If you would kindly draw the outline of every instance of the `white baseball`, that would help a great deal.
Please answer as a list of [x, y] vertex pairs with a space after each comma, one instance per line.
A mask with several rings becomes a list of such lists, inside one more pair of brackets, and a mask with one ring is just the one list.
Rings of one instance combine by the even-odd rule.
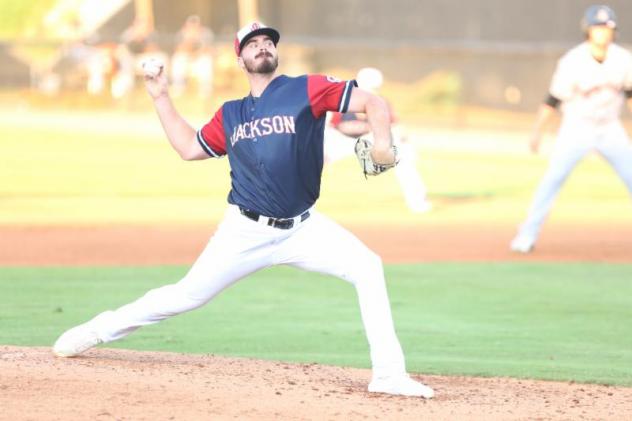
[[164, 64], [158, 59], [153, 58], [149, 59], [142, 63], [142, 68], [145, 76], [150, 78], [154, 78], [158, 76], [164, 67]]

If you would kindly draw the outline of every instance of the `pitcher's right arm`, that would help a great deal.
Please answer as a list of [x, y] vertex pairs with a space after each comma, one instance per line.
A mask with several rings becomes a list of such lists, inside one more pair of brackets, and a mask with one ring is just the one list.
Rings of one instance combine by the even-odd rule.
[[154, 106], [164, 130], [171, 145], [183, 160], [199, 160], [209, 158], [209, 154], [205, 152], [198, 142], [195, 129], [177, 112], [172, 102], [168, 92], [168, 81], [163, 68], [157, 76], [153, 77], [145, 75], [145, 84], [148, 92], [153, 101]]

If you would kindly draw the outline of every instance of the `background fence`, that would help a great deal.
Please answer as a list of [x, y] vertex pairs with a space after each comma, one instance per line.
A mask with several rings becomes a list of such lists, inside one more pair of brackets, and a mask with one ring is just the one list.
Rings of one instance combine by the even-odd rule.
[[[281, 30], [284, 46], [292, 46], [282, 58], [283, 62], [300, 61], [303, 68], [313, 72], [342, 68], [354, 71], [369, 64], [383, 70], [387, 80], [411, 84], [430, 77], [440, 92], [449, 91], [461, 104], [532, 111], [545, 95], [556, 60], [567, 49], [580, 42], [583, 36], [579, 24], [583, 12], [592, 2], [588, 0], [473, 0], [466, 2], [455, 0], [395, 0], [388, 2], [373, 0], [322, 0], [317, 2], [278, 0], [259, 0], [258, 5], [262, 21]], [[239, 22], [237, 1], [220, 0], [154, 0], [153, 5], [158, 43], [169, 53], [174, 47], [174, 35], [188, 15], [196, 14], [215, 32], [217, 44], [229, 47]], [[0, 83], [4, 86], [21, 86], [29, 83], [29, 66], [10, 53], [16, 44], [41, 43], [42, 40], [12, 40], [0, 45], [0, 57], [4, 64], [0, 72]], [[130, 2], [97, 31], [101, 40], [117, 40], [122, 32], [134, 19], [134, 3]], [[608, 3], [617, 13], [619, 24], [618, 41], [628, 48], [632, 43], [632, 3], [628, 0], [613, 0]]]

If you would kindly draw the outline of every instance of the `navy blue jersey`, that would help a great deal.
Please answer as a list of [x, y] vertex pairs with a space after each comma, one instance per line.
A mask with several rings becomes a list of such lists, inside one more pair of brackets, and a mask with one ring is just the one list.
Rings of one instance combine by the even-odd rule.
[[347, 112], [354, 81], [343, 82], [319, 75], [309, 75], [292, 78], [282, 74], [271, 81], [260, 97], [248, 96], [242, 99], [224, 103], [211, 120], [197, 132], [198, 142], [211, 157], [228, 156], [231, 169], [231, 190], [228, 196], [228, 202], [263, 215], [279, 218], [287, 218], [299, 215], [313, 205], [319, 197], [323, 160], [323, 139], [326, 111]]

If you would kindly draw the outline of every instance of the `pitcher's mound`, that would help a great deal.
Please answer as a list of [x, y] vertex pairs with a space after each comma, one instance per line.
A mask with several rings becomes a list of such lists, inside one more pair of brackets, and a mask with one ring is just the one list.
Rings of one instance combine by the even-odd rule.
[[94, 349], [80, 357], [64, 359], [52, 356], [49, 348], [35, 348], [0, 346], [0, 420], [216, 420], [220, 419], [279, 420], [336, 420], [369, 419], [392, 420], [451, 419], [624, 419], [632, 415], [632, 388], [617, 388], [608, 386], [495, 378], [444, 377], [437, 376], [413, 375], [434, 388], [438, 396], [432, 400], [371, 394], [365, 390], [370, 377], [370, 370], [326, 366], [314, 364], [299, 364], [205, 355], [193, 355], [108, 349]]

